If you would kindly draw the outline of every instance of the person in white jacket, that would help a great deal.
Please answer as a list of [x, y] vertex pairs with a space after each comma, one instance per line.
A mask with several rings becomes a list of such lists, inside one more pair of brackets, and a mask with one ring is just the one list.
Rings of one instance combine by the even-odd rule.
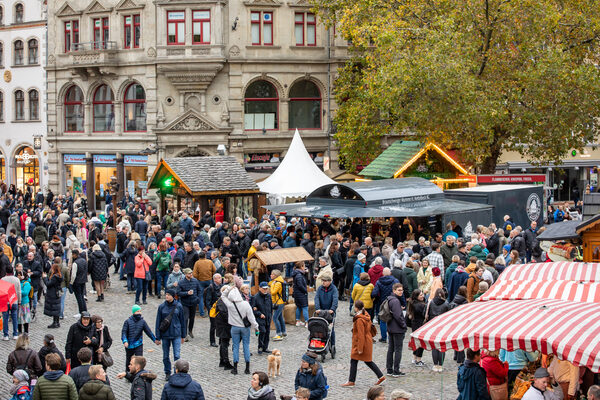
[[534, 374], [534, 382], [524, 395], [523, 394], [522, 400], [563, 400], [563, 392], [557, 382], [553, 382], [551, 388], [549, 388], [549, 383], [551, 380], [550, 375], [546, 368], [538, 368]]
[[234, 365], [231, 374], [238, 374], [237, 370], [239, 359], [239, 350], [240, 340], [243, 344], [244, 359], [246, 363], [245, 374], [250, 374], [250, 328], [253, 327], [256, 333], [259, 328], [251, 306], [248, 301], [244, 301], [240, 292], [236, 287], [227, 286], [222, 289], [221, 297], [227, 307], [228, 313], [228, 321], [231, 326], [232, 348]]

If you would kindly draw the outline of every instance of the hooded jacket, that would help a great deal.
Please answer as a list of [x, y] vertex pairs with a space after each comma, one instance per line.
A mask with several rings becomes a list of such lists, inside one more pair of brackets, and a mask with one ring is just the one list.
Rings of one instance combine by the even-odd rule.
[[228, 323], [233, 326], [244, 328], [243, 318], [246, 317], [250, 322], [255, 331], [259, 329], [258, 323], [256, 321], [252, 308], [248, 302], [243, 300], [240, 291], [236, 288], [228, 286], [222, 294], [221, 298], [227, 307], [228, 313]]
[[490, 386], [500, 385], [507, 382], [507, 376], [509, 368], [508, 363], [500, 361], [498, 357], [493, 357], [489, 355], [484, 353], [481, 358], [480, 365], [486, 372], [487, 379]]
[[297, 269], [292, 272], [293, 284], [293, 296], [296, 306], [300, 308], [308, 307], [308, 295], [306, 279], [303, 272]]
[[161, 400], [203, 400], [205, 399], [201, 385], [198, 382], [194, 381], [188, 373], [176, 373], [169, 378], [162, 391]]
[[351, 354], [351, 359], [368, 362], [372, 361], [373, 345], [373, 336], [371, 330], [372, 323], [369, 314], [366, 312], [356, 313], [353, 319]]
[[448, 291], [448, 297], [449, 301], [453, 301], [454, 298], [458, 292], [459, 287], [464, 285], [469, 277], [469, 274], [462, 268], [457, 268], [451, 277], [449, 283], [447, 287]]
[[387, 297], [389, 300], [388, 302], [392, 318], [387, 324], [387, 329], [388, 333], [394, 334], [401, 333], [405, 333], [407, 329], [406, 321], [404, 315], [402, 308], [402, 299], [395, 294], [392, 294]]
[[375, 265], [369, 269], [368, 272], [370, 278], [370, 282], [374, 285], [376, 284], [379, 279], [383, 276], [383, 266], [381, 265]]
[[321, 286], [317, 289], [314, 300], [315, 304], [315, 310], [332, 310], [335, 316], [338, 305], [338, 296], [339, 294], [337, 289], [333, 283], [328, 286], [330, 287]]
[[470, 360], [465, 360], [463, 364], [459, 368], [457, 376], [457, 386], [459, 393], [457, 400], [491, 400], [488, 392], [486, 380], [486, 371], [476, 363]]
[[143, 344], [143, 333], [150, 337], [152, 341], [156, 341], [156, 338], [148, 325], [141, 315], [138, 317], [134, 314], [124, 321], [121, 334], [121, 339], [123, 343], [128, 343], [128, 348], [131, 349], [137, 348]]
[[285, 283], [283, 277], [279, 276], [269, 282], [270, 289], [273, 307], [274, 306], [284, 305], [283, 296], [283, 286]]
[[114, 400], [116, 399], [111, 387], [103, 381], [96, 379], [87, 381], [82, 387], [79, 392], [79, 400]]
[[157, 375], [146, 370], [142, 370], [135, 374], [127, 372], [125, 378], [131, 382], [131, 391], [130, 389], [131, 400], [152, 400], [152, 381], [156, 379]]
[[392, 293], [394, 284], [400, 282], [394, 277], [390, 275], [386, 276], [383, 276], [377, 280], [371, 295], [373, 298], [377, 298], [382, 301], [389, 297]]
[[371, 295], [374, 288], [373, 284], [371, 284], [370, 280], [359, 280], [357, 284], [353, 288], [351, 296], [354, 301], [361, 300], [364, 304], [364, 309], [371, 309], [373, 306], [373, 300]]
[[48, 371], [38, 380], [33, 393], [33, 400], [40, 400], [50, 399], [55, 400], [77, 400], [78, 398], [77, 390], [74, 382], [71, 378], [64, 374], [63, 371]]
[[476, 245], [471, 248], [471, 249], [468, 254], [469, 258], [474, 256], [478, 258], [480, 260], [485, 261], [487, 254], [484, 250], [480, 245]]
[[92, 280], [97, 281], [102, 281], [106, 280], [108, 269], [108, 263], [105, 255], [102, 250], [96, 250], [91, 253], [88, 264], [88, 269], [91, 274]]
[[312, 370], [309, 369], [305, 370], [299, 369], [296, 374], [294, 386], [296, 390], [301, 387], [306, 388], [310, 390], [310, 400], [321, 400], [327, 396], [327, 380], [324, 375], [322, 367], [319, 367], [315, 375], [312, 374]]
[[[77, 352], [84, 347], [88, 347], [93, 352], [95, 347], [97, 346], [97, 340], [94, 336], [94, 328], [91, 321], [87, 326], [82, 325], [81, 318], [79, 321], [71, 325], [68, 332], [65, 348], [65, 358], [71, 360], [71, 369], [81, 365], [77, 357]], [[86, 336], [92, 341], [89, 345], [85, 345], [83, 341]]]

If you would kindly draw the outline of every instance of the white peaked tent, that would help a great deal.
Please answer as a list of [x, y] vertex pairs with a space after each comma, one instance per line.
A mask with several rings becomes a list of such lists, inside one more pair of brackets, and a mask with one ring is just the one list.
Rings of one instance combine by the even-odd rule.
[[293, 139], [284, 158], [278, 167], [268, 178], [263, 181], [258, 183], [259, 188], [263, 193], [267, 193], [271, 203], [279, 203], [284, 202], [285, 198], [292, 197], [305, 197], [318, 187], [335, 182], [319, 169], [310, 156], [305, 147], [297, 129], [296, 130]]

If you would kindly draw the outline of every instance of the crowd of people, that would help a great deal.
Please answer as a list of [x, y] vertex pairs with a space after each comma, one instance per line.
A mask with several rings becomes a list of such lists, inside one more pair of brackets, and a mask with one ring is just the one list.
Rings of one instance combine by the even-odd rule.
[[[143, 355], [144, 335], [162, 348], [165, 380], [162, 399], [175, 399], [183, 393], [193, 399], [204, 399], [201, 385], [190, 378], [190, 363], [181, 358], [182, 344], [193, 339], [196, 314], [209, 320], [208, 346], [219, 352], [219, 367], [236, 374], [243, 372], [251, 377], [248, 399], [276, 399], [267, 374], [251, 369], [250, 337], [256, 332], [258, 354], [270, 354], [270, 343], [288, 340], [284, 309], [291, 298], [296, 307], [295, 326], [305, 327], [309, 318], [309, 292], [314, 292], [314, 311], [335, 317], [339, 312], [349, 312], [353, 319], [349, 377], [343, 388], [355, 386], [358, 362], [363, 361], [377, 376], [368, 399], [385, 399], [382, 383], [388, 378], [400, 378], [406, 374], [400, 368], [406, 333], [454, 308], [479, 298], [510, 264], [546, 260], [537, 238], [540, 231], [534, 221], [524, 230], [505, 215], [503, 226], [479, 226], [469, 235], [455, 221], [436, 232], [410, 219], [366, 222], [362, 220], [316, 220], [276, 216], [267, 211], [260, 219], [244, 216], [229, 223], [219, 214], [168, 210], [162, 218], [151, 204], [126, 198], [117, 204], [108, 203], [104, 214], [87, 213], [80, 200], [68, 195], [13, 193], [5, 190], [0, 201], [0, 278], [14, 285], [18, 300], [3, 313], [4, 340], [16, 339], [16, 348], [8, 360], [15, 385], [10, 390], [15, 399], [40, 398], [114, 398], [105, 369], [114, 365], [110, 351], [125, 351], [124, 371], [116, 376], [131, 381], [131, 399], [150, 399], [156, 374], [146, 370], [146, 361]], [[478, 351], [454, 352], [454, 361], [459, 364], [458, 383], [461, 399], [508, 398], [508, 386], [516, 379], [509, 366], [514, 352], [504, 356]], [[135, 300], [130, 317], [123, 322], [120, 337], [123, 349], [113, 346], [113, 337], [102, 317], [88, 312], [88, 283], [98, 303], [111, 296], [110, 285], [121, 279]], [[52, 319], [48, 329], [58, 328], [65, 316], [65, 298], [73, 293], [78, 306], [77, 322], [70, 326], [63, 356], [50, 333], [44, 337], [44, 346], [37, 354], [29, 348], [30, 324], [44, 315]], [[307, 352], [302, 358], [295, 380], [295, 399], [324, 399], [330, 389], [316, 353]], [[301, 246], [313, 257], [314, 261], [265, 266], [251, 256], [257, 252]], [[158, 308], [154, 326], [143, 318], [142, 309], [149, 296], [164, 300]], [[373, 359], [373, 346], [378, 342], [388, 346], [384, 372]], [[443, 372], [445, 354], [434, 349], [432, 371]], [[411, 363], [417, 368], [428, 368], [423, 359], [424, 348], [414, 350]], [[508, 362], [505, 374], [498, 375], [492, 358]], [[393, 399], [409, 399], [411, 394], [399, 391]], [[335, 353], [335, 329], [331, 329], [330, 346]], [[581, 390], [578, 383], [567, 395], [574, 396]], [[114, 233], [114, 250], [109, 247], [109, 235]], [[275, 334], [271, 337], [271, 321], [275, 326]], [[347, 302], [346, 311], [338, 306]], [[244, 360], [240, 365], [240, 346]]]

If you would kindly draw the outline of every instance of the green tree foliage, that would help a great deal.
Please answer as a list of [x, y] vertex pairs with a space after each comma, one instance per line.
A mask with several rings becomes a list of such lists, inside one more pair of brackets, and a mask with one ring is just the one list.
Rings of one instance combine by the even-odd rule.
[[340, 71], [336, 84], [336, 97], [340, 107], [335, 118], [341, 155], [352, 169], [371, 160], [378, 154], [381, 136], [393, 132], [414, 134], [417, 138], [460, 149], [467, 160], [480, 167], [481, 172], [492, 173], [502, 151], [517, 151], [533, 163], [558, 162], [572, 148], [580, 149], [593, 141], [600, 110], [600, 77], [598, 67], [600, 28], [600, 0], [312, 0], [319, 17], [329, 26], [335, 25], [337, 34], [351, 41], [351, 58]]

